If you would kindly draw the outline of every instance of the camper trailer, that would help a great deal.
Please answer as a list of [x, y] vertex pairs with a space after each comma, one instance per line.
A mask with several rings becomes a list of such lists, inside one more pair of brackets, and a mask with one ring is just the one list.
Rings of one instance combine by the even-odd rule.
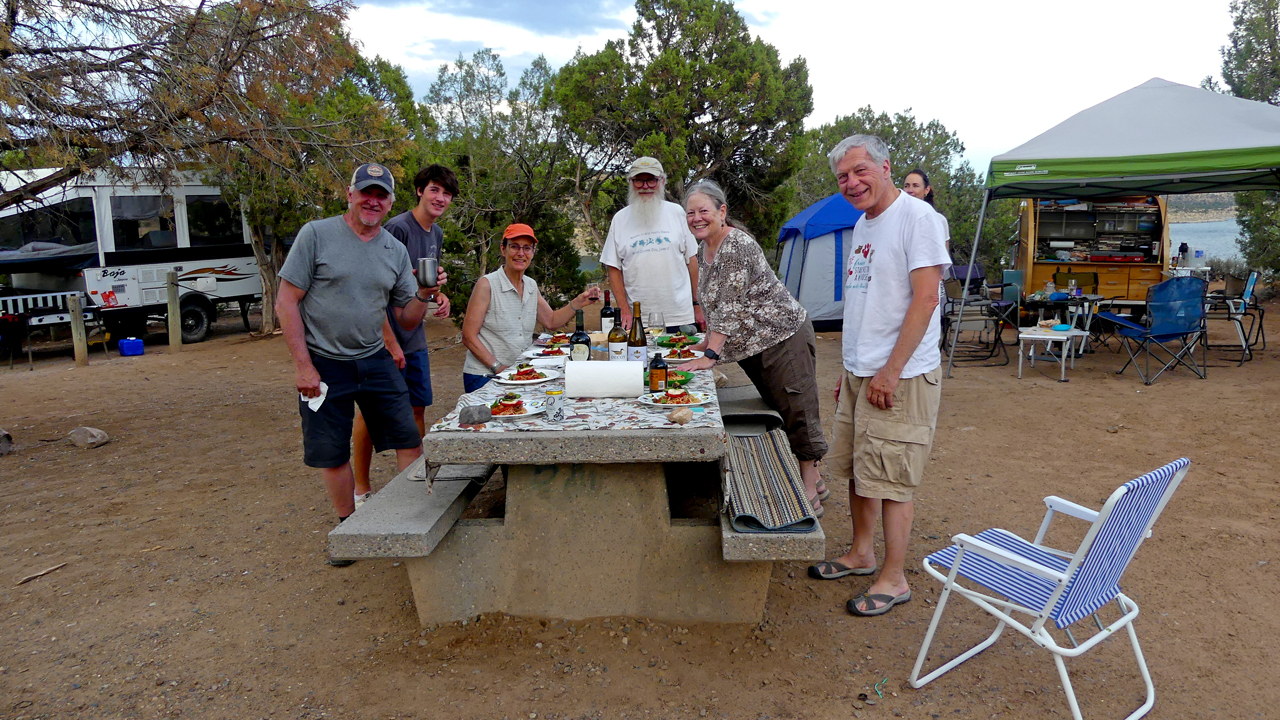
[[[66, 298], [80, 293], [87, 311], [103, 323], [113, 338], [143, 335], [148, 319], [164, 319], [167, 314], [166, 273], [176, 271], [184, 342], [203, 341], [216, 317], [217, 305], [232, 302], [246, 304], [261, 298], [262, 287], [244, 219], [221, 198], [220, 189], [203, 184], [195, 173], [179, 173], [174, 185], [164, 187], [114, 182], [99, 172], [80, 177], [42, 194], [37, 200], [0, 210], [0, 275], [9, 275], [9, 287], [0, 289], [0, 307], [11, 313], [29, 315], [29, 326], [68, 321]], [[34, 171], [21, 176], [0, 175], [0, 183], [8, 188], [50, 171]]]

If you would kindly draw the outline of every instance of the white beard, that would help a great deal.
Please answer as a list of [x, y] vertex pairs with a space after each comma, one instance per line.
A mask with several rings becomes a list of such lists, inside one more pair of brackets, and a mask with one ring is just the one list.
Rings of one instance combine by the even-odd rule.
[[632, 215], [638, 227], [645, 229], [655, 229], [660, 221], [664, 201], [660, 192], [656, 192], [648, 198], [638, 195], [633, 186], [629, 191], [628, 205], [632, 211]]

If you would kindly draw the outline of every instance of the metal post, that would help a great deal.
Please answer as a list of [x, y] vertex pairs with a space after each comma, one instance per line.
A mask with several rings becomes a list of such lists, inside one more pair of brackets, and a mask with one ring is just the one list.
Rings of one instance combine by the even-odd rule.
[[83, 314], [83, 304], [80, 295], [71, 295], [67, 300], [70, 316], [75, 361], [76, 367], [86, 367], [89, 363], [87, 337]]
[[179, 303], [179, 298], [177, 282], [177, 272], [171, 270], [166, 273], [166, 283], [168, 299], [167, 320], [170, 352], [179, 352], [182, 344], [181, 329], [182, 324]]
[[[962, 324], [964, 308], [968, 285], [968, 276], [966, 275], [958, 313], [958, 319], [952, 341], [948, 359], [947, 371], [944, 376], [950, 379], [954, 361], [954, 355]], [[985, 218], [985, 212], [990, 201], [991, 193], [989, 189], [984, 194], [983, 202], [980, 212], [976, 231], [971, 251], [969, 266], [973, 265], [976, 259], [976, 252], [980, 240]]]

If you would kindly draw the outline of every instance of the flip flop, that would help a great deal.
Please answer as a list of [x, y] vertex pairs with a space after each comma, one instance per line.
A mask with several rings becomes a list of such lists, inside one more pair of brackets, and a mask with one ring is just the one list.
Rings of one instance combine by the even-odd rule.
[[848, 576], [866, 576], [876, 574], [878, 567], [864, 568], [851, 568], [834, 561], [822, 561], [808, 568], [808, 575], [814, 579], [833, 580]]
[[[894, 606], [908, 602], [913, 594], [909, 590], [905, 593], [896, 597], [885, 594], [872, 594], [864, 593], [848, 601], [847, 609], [850, 614], [865, 617], [883, 615], [890, 611]], [[866, 599], [864, 605], [873, 608], [868, 610], [862, 610], [858, 608], [859, 601]], [[871, 607], [877, 603], [884, 603], [879, 607]]]
[[817, 484], [816, 489], [818, 494], [817, 496], [820, 501], [825, 501], [830, 497], [831, 493], [825, 484], [825, 482], [820, 479]]
[[825, 513], [825, 509], [821, 504], [821, 499], [816, 496], [809, 499], [814, 517], [819, 519], [823, 517]]

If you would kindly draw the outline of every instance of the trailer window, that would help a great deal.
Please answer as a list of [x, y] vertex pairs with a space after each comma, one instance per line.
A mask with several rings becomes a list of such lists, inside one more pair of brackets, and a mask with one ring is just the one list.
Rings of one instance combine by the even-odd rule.
[[177, 247], [177, 240], [174, 226], [173, 203], [171, 196], [117, 196], [111, 198], [112, 220], [116, 251]]
[[193, 247], [234, 244], [244, 244], [244, 239], [240, 216], [235, 210], [218, 195], [188, 195], [186, 199], [190, 244]]
[[77, 245], [96, 242], [96, 227], [92, 198], [76, 198], [63, 202], [27, 210], [0, 219], [0, 248], [16, 249], [34, 242], [43, 242], [64, 245]]

